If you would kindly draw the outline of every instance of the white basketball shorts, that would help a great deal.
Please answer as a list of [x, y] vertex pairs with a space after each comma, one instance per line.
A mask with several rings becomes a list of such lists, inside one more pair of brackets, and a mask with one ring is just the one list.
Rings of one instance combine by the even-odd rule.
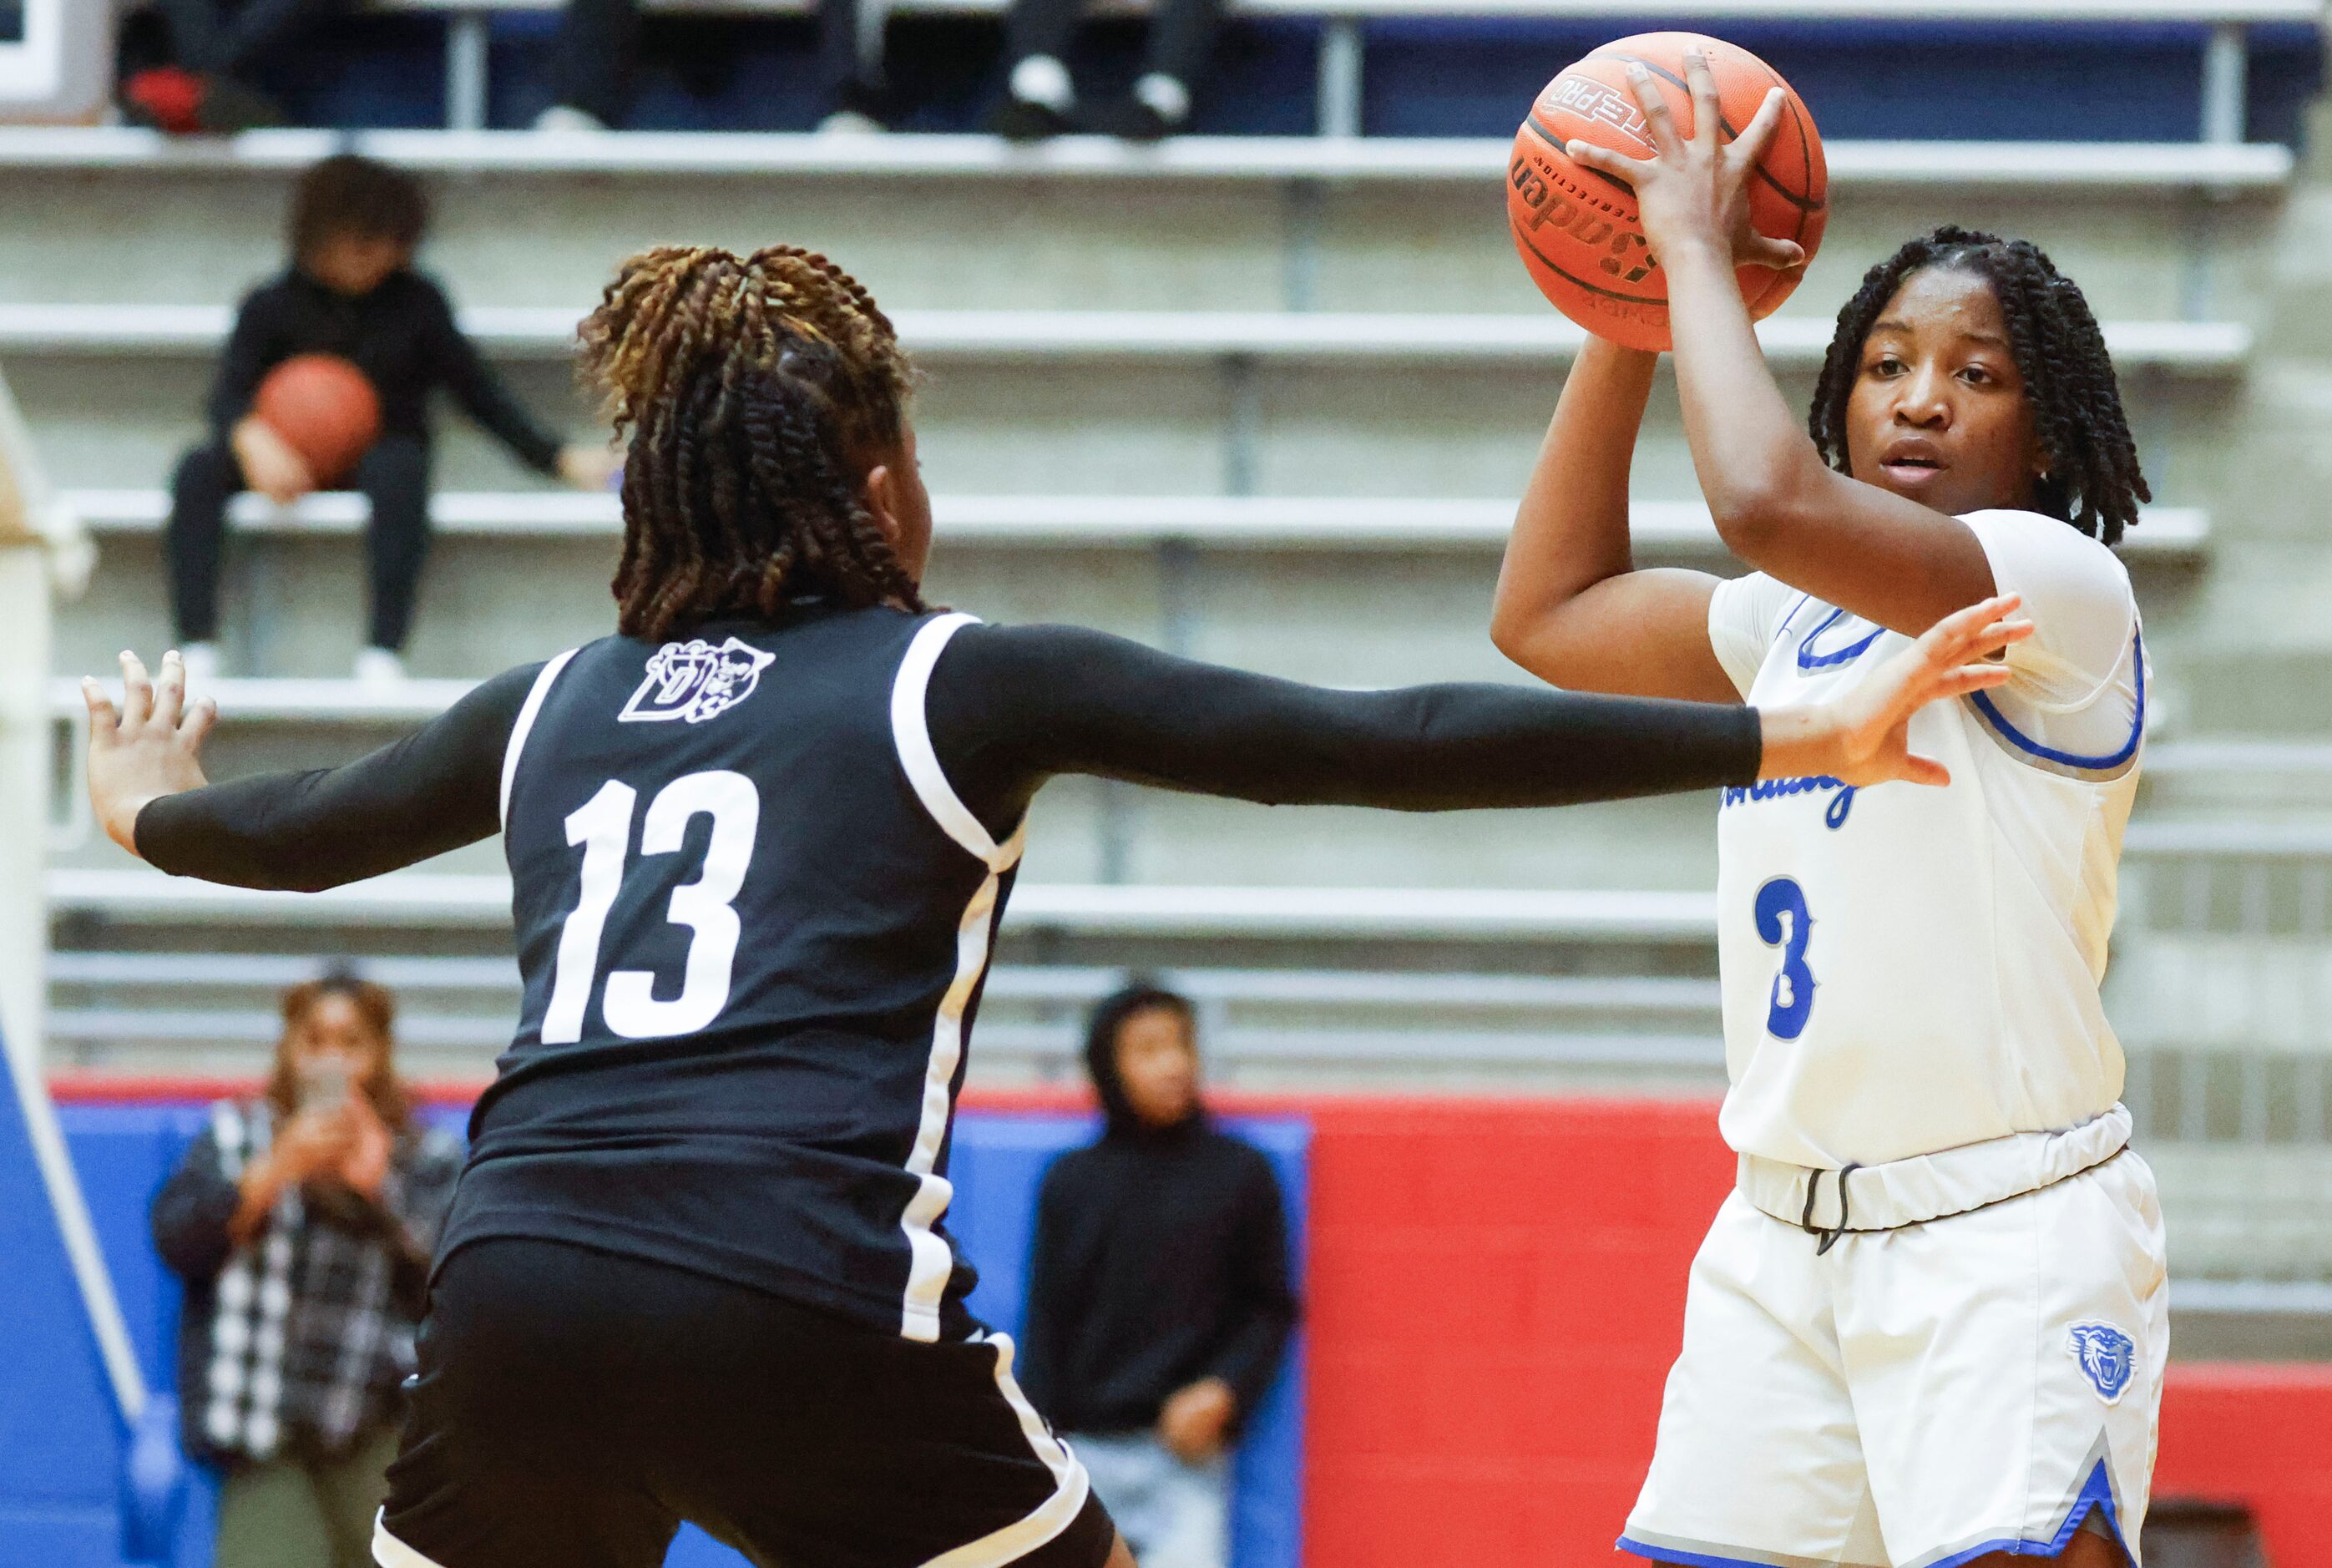
[[1821, 1255], [1815, 1238], [1730, 1194], [1693, 1264], [1682, 1350], [1667, 1385], [1654, 1461], [1620, 1546], [1648, 1559], [1715, 1568], [1954, 1568], [1993, 1552], [2053, 1557], [2084, 1527], [2113, 1535], [2135, 1564], [2150, 1484], [2168, 1335], [2164, 1238], [2153, 1175], [2133, 1151], [2021, 1197], [1905, 1229], [1844, 1233]]

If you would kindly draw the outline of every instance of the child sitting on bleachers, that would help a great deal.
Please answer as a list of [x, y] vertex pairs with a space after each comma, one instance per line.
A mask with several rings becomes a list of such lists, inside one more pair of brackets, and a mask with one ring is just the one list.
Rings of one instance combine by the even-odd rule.
[[300, 354], [329, 353], [354, 363], [371, 383], [380, 403], [380, 435], [354, 469], [352, 483], [371, 502], [368, 537], [372, 602], [368, 638], [355, 664], [359, 679], [395, 680], [404, 674], [401, 660], [429, 538], [430, 393], [442, 386], [528, 466], [588, 491], [607, 485], [615, 460], [604, 445], [559, 444], [518, 403], [460, 330], [444, 292], [409, 264], [427, 221], [425, 195], [411, 176], [368, 159], [343, 154], [308, 169], [297, 189], [291, 220], [292, 266], [244, 300], [207, 406], [212, 432], [178, 466], [166, 540], [177, 636], [191, 674], [215, 674], [218, 584], [226, 508], [235, 492], [247, 487], [285, 505], [319, 486], [306, 461], [277, 432], [251, 414], [259, 386], [271, 368]]

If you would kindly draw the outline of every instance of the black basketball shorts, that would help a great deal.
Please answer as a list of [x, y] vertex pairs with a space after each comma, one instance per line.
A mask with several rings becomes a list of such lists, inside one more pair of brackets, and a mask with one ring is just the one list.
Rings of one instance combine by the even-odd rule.
[[445, 1260], [434, 1288], [407, 1420], [374, 1542], [379, 1568], [658, 1568], [682, 1520], [693, 1522], [766, 1568], [1103, 1568], [1115, 1533], [1077, 1460], [1055, 1438], [1013, 1383], [1008, 1338], [923, 1343], [709, 1276], [559, 1242], [511, 1238], [473, 1242]]

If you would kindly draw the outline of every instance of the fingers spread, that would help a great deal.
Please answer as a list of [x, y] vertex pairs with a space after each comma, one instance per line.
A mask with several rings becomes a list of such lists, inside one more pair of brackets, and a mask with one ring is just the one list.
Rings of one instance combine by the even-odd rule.
[[1978, 648], [2000, 648], [2031, 635], [2029, 624], [2006, 620], [2021, 603], [2021, 595], [1999, 595], [1963, 608], [1941, 619], [1919, 639], [1918, 645], [1924, 655], [1936, 664], [1956, 664]]
[[133, 726], [142, 723], [151, 716], [154, 704], [154, 693], [148, 672], [133, 651], [124, 650], [119, 655], [124, 682], [123, 722]]
[[2035, 624], [2027, 620], [2002, 620], [1981, 628], [1974, 639], [1974, 650], [1987, 656], [2002, 653], [2009, 646], [2030, 638], [2037, 630]]
[[1804, 267], [1807, 258], [1802, 246], [1793, 242], [1758, 235], [1752, 243], [1748, 253], [1740, 259], [1750, 263], [1767, 267], [1779, 272], [1791, 272]]
[[198, 749], [215, 723], [218, 714], [216, 703], [211, 697], [205, 696], [196, 700], [191, 705], [179, 732], [189, 746]]
[[1585, 140], [1573, 139], [1566, 142], [1564, 150], [1574, 161], [1633, 185], [1638, 171], [1648, 165], [1651, 160], [1639, 160]]
[[167, 729], [176, 730], [182, 715], [186, 684], [186, 671], [180, 654], [175, 649], [167, 652], [163, 657], [155, 689], [154, 720]]
[[106, 695], [100, 684], [95, 678], [84, 676], [81, 683], [81, 689], [85, 701], [93, 736], [110, 739], [117, 731], [119, 716], [112, 702]]
[[1716, 146], [1721, 108], [1716, 88], [1705, 53], [1696, 48], [1687, 52], [1684, 57], [1686, 77], [1694, 109], [1693, 143], [1711, 148]]
[[1647, 121], [1647, 128], [1656, 148], [1662, 157], [1676, 153], [1680, 147], [1669, 106], [1649, 71], [1640, 62], [1631, 62], [1626, 69], [1630, 86]]
[[1945, 673], [1937, 682], [1935, 694], [1939, 696], [1957, 696], [1974, 691], [2003, 685], [2012, 678], [2013, 673], [2004, 665], [1988, 664], [1959, 666]]
[[1785, 109], [1786, 100], [1782, 90], [1777, 87], [1769, 91], [1754, 116], [1732, 144], [1730, 155], [1737, 164], [1754, 164], [1761, 159], [1777, 131]]

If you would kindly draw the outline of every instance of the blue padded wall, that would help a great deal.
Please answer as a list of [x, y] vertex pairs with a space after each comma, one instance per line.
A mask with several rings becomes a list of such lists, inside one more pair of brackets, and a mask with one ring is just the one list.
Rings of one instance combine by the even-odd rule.
[[[1017, 1334], [1022, 1320], [1037, 1191], [1045, 1170], [1058, 1154], [1091, 1140], [1097, 1128], [1092, 1118], [1066, 1115], [968, 1114], [958, 1120], [949, 1169], [957, 1191], [948, 1222], [963, 1251], [979, 1266], [981, 1280], [969, 1305], [981, 1319], [1000, 1331]], [[1304, 1342], [1299, 1334], [1280, 1378], [1251, 1420], [1236, 1463], [1232, 1568], [1300, 1568]], [[1227, 1122], [1228, 1128], [1258, 1146], [1271, 1159], [1288, 1204], [1296, 1276], [1301, 1279], [1310, 1135], [1308, 1125], [1296, 1118], [1239, 1119]], [[742, 1559], [692, 1530], [683, 1533], [667, 1560], [667, 1568], [741, 1568]]]
[[6, 1324], [6, 1348], [0, 1370], [0, 1563], [62, 1568], [113, 1568], [119, 1533], [115, 1484], [116, 1460], [123, 1434], [15, 1095], [0, 1085], [0, 1324]]
[[[9, 1327], [6, 1356], [0, 1363], [0, 1568], [120, 1568], [117, 1482], [123, 1437], [13, 1096], [0, 1109], [0, 1321]], [[153, 1195], [205, 1119], [200, 1105], [64, 1105], [59, 1114], [142, 1366], [156, 1391], [172, 1391], [178, 1290], [148, 1242], [147, 1211]], [[1076, 1116], [972, 1114], [959, 1119], [951, 1166], [958, 1190], [950, 1222], [983, 1274], [972, 1307], [999, 1329], [1018, 1329], [1037, 1184], [1053, 1156], [1090, 1138], [1093, 1123]], [[1300, 1544], [1303, 1350], [1300, 1335], [1286, 1370], [1252, 1422], [1237, 1467], [1235, 1568], [1298, 1568]], [[1288, 1200], [1300, 1277], [1309, 1129], [1299, 1120], [1272, 1118], [1230, 1123], [1272, 1158]], [[209, 1568], [215, 1515], [215, 1477], [195, 1471], [172, 1568]], [[670, 1568], [738, 1568], [742, 1560], [691, 1529], [673, 1547]], [[459, 1112], [432, 1111], [431, 1119], [459, 1129]]]

